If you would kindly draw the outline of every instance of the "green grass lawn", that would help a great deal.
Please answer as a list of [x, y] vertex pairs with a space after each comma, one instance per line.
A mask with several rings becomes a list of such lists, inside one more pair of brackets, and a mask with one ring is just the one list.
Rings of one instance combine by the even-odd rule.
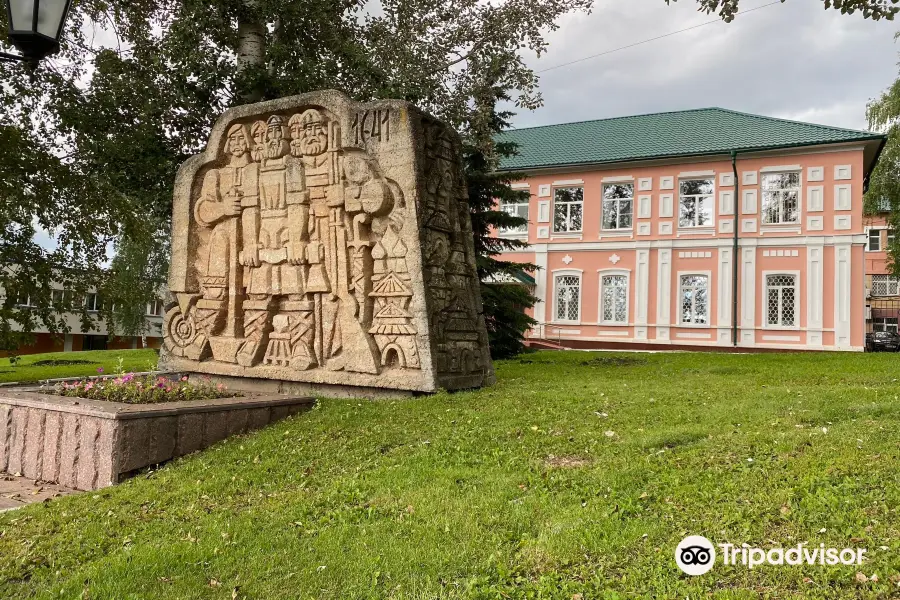
[[[284, 599], [583, 598], [897, 598], [900, 593], [900, 358], [891, 354], [603, 354], [574, 352], [539, 353], [497, 364], [498, 385], [481, 391], [393, 401], [323, 400], [317, 408], [252, 435], [236, 438], [111, 489], [64, 498], [0, 515], [0, 598], [181, 599]], [[674, 548], [686, 534], [701, 534], [716, 542], [757, 545], [866, 547], [869, 559], [864, 566], [728, 567], [719, 564], [707, 575], [690, 579], [675, 567]], [[856, 571], [879, 579], [860, 582]]]
[[45, 353], [20, 356], [15, 364], [11, 364], [9, 358], [0, 358], [0, 383], [9, 382], [32, 382], [54, 378], [98, 375], [96, 370], [101, 366], [107, 374], [114, 372], [121, 358], [123, 368], [127, 371], [139, 372], [149, 370], [151, 366], [155, 368], [158, 356], [155, 350], [143, 349], [139, 350], [117, 350]]

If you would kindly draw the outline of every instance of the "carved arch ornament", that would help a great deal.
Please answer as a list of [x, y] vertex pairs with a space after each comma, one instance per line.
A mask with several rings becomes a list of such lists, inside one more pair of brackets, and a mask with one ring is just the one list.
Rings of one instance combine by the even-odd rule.
[[494, 381], [475, 272], [471, 228], [456, 134], [408, 104], [394, 100], [359, 106], [337, 92], [317, 92], [228, 110], [215, 125], [206, 151], [188, 160], [179, 172], [173, 209], [172, 260], [169, 285], [174, 300], [165, 317], [163, 363], [180, 370], [304, 382], [426, 391], [480, 386]]

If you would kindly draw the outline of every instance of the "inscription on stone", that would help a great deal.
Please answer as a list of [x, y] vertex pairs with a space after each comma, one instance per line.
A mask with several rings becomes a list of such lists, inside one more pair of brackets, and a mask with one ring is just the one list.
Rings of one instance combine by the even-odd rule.
[[373, 110], [366, 110], [356, 113], [351, 127], [353, 132], [354, 142], [357, 145], [364, 145], [370, 138], [382, 142], [390, 141], [390, 109], [375, 109]]

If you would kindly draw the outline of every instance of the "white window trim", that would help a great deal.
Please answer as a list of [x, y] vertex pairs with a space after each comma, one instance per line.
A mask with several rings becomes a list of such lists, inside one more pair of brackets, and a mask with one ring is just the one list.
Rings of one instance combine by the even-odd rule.
[[[574, 183], [563, 185], [557, 185], [561, 182], [555, 182], [551, 189], [551, 216], [550, 224], [551, 234], [559, 237], [566, 236], [579, 236], [583, 233], [584, 225], [585, 188], [583, 181], [580, 183]], [[581, 208], [582, 212], [581, 221], [581, 228], [577, 230], [568, 229], [563, 231], [555, 231], [555, 213], [557, 202], [555, 194], [557, 188], [576, 188], [578, 187], [582, 188], [582, 195]], [[569, 205], [574, 203], [565, 203]]]
[[[583, 283], [583, 269], [565, 268], [567, 269], [557, 269], [551, 271], [552, 283], [552, 301], [551, 324], [581, 325], [583, 293], [584, 288]], [[579, 279], [579, 291], [578, 314], [577, 320], [562, 320], [557, 318], [557, 278], [561, 276], [577, 276]]]
[[[703, 233], [710, 232], [714, 233], [716, 228], [717, 210], [717, 184], [715, 174], [709, 176], [691, 176], [685, 177], [679, 176], [677, 181], [678, 185], [677, 191], [678, 209], [672, 211], [678, 215], [673, 215], [677, 222], [677, 227], [680, 232], [698, 232]], [[682, 180], [708, 180], [712, 182], [712, 192], [710, 193], [711, 213], [711, 223], [708, 225], [694, 225], [682, 226], [680, 216], [681, 195], [680, 184]]]
[[530, 200], [519, 202], [508, 202], [497, 201], [497, 210], [505, 212], [503, 209], [505, 205], [526, 206], [528, 215], [526, 218], [526, 223], [524, 227], [524, 231], [520, 230], [507, 230], [499, 227], [497, 231], [499, 237], [506, 238], [520, 239], [528, 237], [529, 226], [531, 223], [531, 204]]
[[[715, 327], [711, 324], [712, 285], [711, 270], [688, 270], [686, 271], [678, 271], [676, 281], [676, 292], [675, 297], [677, 300], [678, 327], [701, 329], [710, 329]], [[682, 299], [681, 294], [681, 282], [682, 276], [688, 276], [690, 275], [698, 275], [707, 277], [707, 291], [708, 301], [706, 309], [706, 324], [689, 323], [683, 322], [683, 313], [681, 303]]]
[[[890, 286], [892, 280], [898, 281], [897, 286], [898, 290], [898, 294], [900, 294], [900, 277], [885, 273], [877, 273], [873, 274], [869, 290], [871, 297], [876, 298], [888, 298], [895, 297], [897, 294], [890, 294]], [[874, 284], [875, 282], [874, 277], [886, 277], [888, 289], [886, 294], [882, 295], [876, 295], [874, 292]]]
[[[886, 230], [886, 228], [882, 227], [866, 227], [865, 230], [866, 239], [865, 246], [865, 252], [868, 253], [881, 252], [885, 252], [887, 244], [882, 241], [881, 231]], [[871, 231], [879, 231], [879, 250], [871, 250], [869, 246], [869, 237]]]
[[[607, 326], [628, 326], [630, 322], [631, 279], [631, 271], [627, 269], [615, 268], [597, 269], [599, 294], [598, 301], [598, 314], [597, 321], [600, 325]], [[626, 303], [625, 322], [613, 321], [608, 321], [603, 319], [603, 276], [615, 275], [625, 276], [626, 280], [625, 291], [626, 289]]]
[[[763, 310], [762, 319], [762, 329], [768, 330], [795, 331], [801, 330], [801, 317], [802, 303], [800, 299], [800, 282], [801, 272], [798, 270], [775, 269], [777, 270], [764, 270], [761, 274], [761, 284], [762, 292], [761, 305]], [[795, 326], [768, 325], [768, 288], [767, 277], [770, 275], [789, 275], [794, 276]]]
[[[804, 187], [803, 170], [798, 166], [796, 169], [790, 168], [768, 171], [761, 174], [759, 182], [759, 201], [758, 199], [760, 224], [761, 231], [778, 231], [791, 228], [798, 229], [798, 234], [803, 218], [803, 199]], [[764, 222], [764, 198], [765, 190], [763, 186], [762, 179], [767, 175], [775, 175], [783, 173], [794, 173], [798, 173], [799, 179], [798, 191], [797, 220], [793, 222], [769, 223]]]
[[[617, 232], [632, 232], [634, 227], [634, 222], [636, 218], [636, 202], [634, 182], [633, 178], [627, 181], [611, 182], [604, 180], [601, 187], [600, 227], [600, 231], [605, 234]], [[608, 228], [604, 227], [604, 206], [607, 201], [616, 201], [618, 210], [619, 201], [629, 199], [623, 198], [605, 199], [605, 192], [606, 186], [631, 183], [632, 187], [631, 204], [632, 210], [630, 227], [624, 227]], [[582, 222], [583, 218], [584, 205], [582, 206]], [[617, 224], [620, 214], [617, 211]]]

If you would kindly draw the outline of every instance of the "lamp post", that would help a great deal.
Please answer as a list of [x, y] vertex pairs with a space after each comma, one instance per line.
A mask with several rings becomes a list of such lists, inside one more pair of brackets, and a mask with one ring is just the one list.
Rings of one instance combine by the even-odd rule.
[[43, 58], [59, 50], [59, 42], [72, 0], [5, 0], [10, 40], [15, 47], [23, 53], [18, 55], [0, 52], [0, 61], [20, 61], [35, 65]]

